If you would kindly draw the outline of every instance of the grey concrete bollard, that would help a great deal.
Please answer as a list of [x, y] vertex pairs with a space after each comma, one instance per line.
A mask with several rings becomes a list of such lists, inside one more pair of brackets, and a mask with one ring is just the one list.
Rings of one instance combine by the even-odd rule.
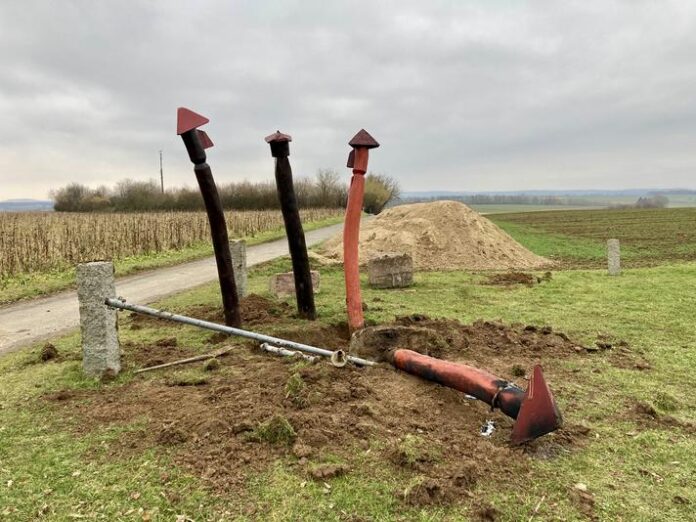
[[413, 284], [413, 264], [412, 257], [408, 254], [388, 253], [373, 258], [368, 261], [368, 267], [369, 285], [374, 288], [391, 288], [406, 287]]
[[[276, 297], [283, 298], [291, 295], [295, 295], [295, 288], [294, 273], [292, 272], [274, 274], [269, 281], [269, 292]], [[320, 273], [312, 269], [310, 272], [314, 294], [317, 294], [320, 290]]]
[[230, 247], [237, 291], [239, 299], [247, 295], [248, 278], [247, 269], [247, 265], [246, 244], [245, 240], [230, 240]]
[[117, 323], [117, 312], [104, 304], [105, 298], [115, 298], [114, 273], [113, 262], [91, 262], [77, 265], [77, 291], [78, 295], [83, 354], [83, 369], [88, 376], [100, 378], [107, 375], [116, 376], [120, 371], [121, 367]]
[[607, 241], [608, 263], [608, 274], [612, 276], [616, 276], [620, 275], [621, 271], [620, 262], [620, 243], [618, 239], [610, 239]]

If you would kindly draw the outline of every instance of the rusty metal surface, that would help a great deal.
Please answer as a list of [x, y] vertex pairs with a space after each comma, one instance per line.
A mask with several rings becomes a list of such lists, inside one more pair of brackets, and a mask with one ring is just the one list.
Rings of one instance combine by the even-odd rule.
[[364, 129], [362, 129], [350, 140], [349, 145], [355, 148], [358, 147], [362, 147], [370, 149], [375, 148], [380, 146], [378, 142]]
[[534, 369], [522, 402], [515, 426], [512, 431], [511, 440], [513, 444], [520, 444], [551, 432], [562, 426], [563, 420], [552, 394], [546, 382], [540, 365], [536, 365]]
[[282, 133], [279, 130], [274, 133], [270, 135], [265, 137], [265, 141], [270, 144], [276, 142], [288, 142], [292, 141], [292, 137], [290, 135]]
[[540, 366], [536, 366], [526, 391], [481, 369], [466, 365], [442, 360], [420, 354], [411, 350], [399, 349], [394, 352], [393, 362], [396, 367], [406, 372], [471, 395], [495, 408], [499, 408], [503, 413], [517, 421], [512, 433], [511, 442], [517, 444], [531, 440], [558, 429], [562, 424], [562, 418], [544, 378]]
[[214, 144], [206, 132], [202, 130], [198, 129], [197, 128], [197, 132], [199, 139], [199, 140], [204, 150], [212, 147], [215, 145]]
[[184, 107], [179, 107], [177, 111], [177, 135], [181, 135], [189, 131], [208, 123], [210, 119]]

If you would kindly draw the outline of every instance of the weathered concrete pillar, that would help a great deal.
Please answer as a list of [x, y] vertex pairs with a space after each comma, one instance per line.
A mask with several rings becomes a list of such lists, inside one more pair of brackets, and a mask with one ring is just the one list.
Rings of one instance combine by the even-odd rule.
[[234, 272], [236, 288], [237, 288], [238, 297], [241, 298], [247, 295], [247, 281], [248, 283], [247, 268], [246, 243], [245, 240], [230, 240], [230, 247]]
[[113, 262], [91, 262], [77, 265], [77, 291], [78, 295], [83, 354], [83, 367], [86, 374], [91, 377], [116, 376], [121, 370], [117, 323], [117, 312], [104, 304], [105, 298], [115, 298], [114, 273]]
[[620, 243], [618, 239], [610, 239], [607, 241], [608, 263], [608, 274], [612, 276], [616, 276], [620, 275], [621, 271], [620, 262]]
[[[295, 294], [295, 281], [293, 272], [292, 272], [274, 274], [269, 281], [269, 290], [272, 295], [279, 298], [283, 298]], [[314, 295], [320, 292], [320, 272], [311, 269], [310, 274]]]
[[368, 267], [369, 285], [374, 288], [391, 288], [406, 287], [413, 284], [413, 264], [412, 257], [408, 254], [391, 253], [371, 258], [368, 262]]

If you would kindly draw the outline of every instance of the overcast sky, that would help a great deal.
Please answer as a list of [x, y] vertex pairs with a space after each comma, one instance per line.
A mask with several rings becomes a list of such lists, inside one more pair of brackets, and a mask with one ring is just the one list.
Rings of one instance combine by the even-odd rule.
[[347, 179], [348, 140], [363, 126], [382, 144], [370, 156], [370, 169], [397, 177], [404, 190], [494, 190], [587, 188], [696, 187], [696, 1], [450, 1], [343, 2], [333, 1], [67, 1], [1, 0], [0, 11], [0, 199], [47, 196], [50, 189], [75, 181], [95, 186], [125, 178], [146, 179], [159, 177], [159, 149], [164, 151], [165, 181], [167, 185], [195, 185], [192, 169], [176, 131], [176, 108], [183, 105], [210, 118], [206, 130], [216, 145], [208, 155], [217, 181], [272, 179], [273, 162], [264, 136], [278, 129], [292, 135], [291, 159], [295, 175], [312, 175], [320, 168], [336, 168]]

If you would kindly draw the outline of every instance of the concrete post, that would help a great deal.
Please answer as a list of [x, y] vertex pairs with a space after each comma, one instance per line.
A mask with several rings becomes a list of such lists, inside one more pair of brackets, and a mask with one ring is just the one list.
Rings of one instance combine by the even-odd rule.
[[233, 267], [238, 296], [241, 298], [247, 295], [247, 284], [248, 278], [247, 271], [246, 240], [230, 240], [230, 247]]
[[620, 243], [618, 239], [610, 239], [607, 241], [608, 263], [608, 274], [611, 276], [616, 276], [620, 275], [621, 271], [620, 262]]
[[78, 295], [83, 354], [83, 367], [86, 375], [100, 378], [106, 375], [116, 376], [121, 370], [116, 310], [111, 309], [104, 304], [105, 298], [116, 298], [114, 282], [114, 268], [112, 262], [91, 262], [77, 265], [77, 291]]

